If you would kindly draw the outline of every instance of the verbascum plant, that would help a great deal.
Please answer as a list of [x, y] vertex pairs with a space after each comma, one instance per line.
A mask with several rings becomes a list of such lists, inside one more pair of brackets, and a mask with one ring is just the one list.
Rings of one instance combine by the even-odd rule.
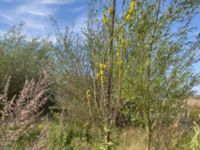
[[130, 20], [134, 12], [135, 4], [136, 4], [136, 0], [132, 0], [130, 6], [130, 7], [125, 17], [125, 20], [128, 21]]
[[106, 17], [106, 13], [101, 14], [103, 15], [103, 20], [101, 21], [105, 24], [104, 25], [108, 27], [109, 25], [109, 20], [107, 16]]

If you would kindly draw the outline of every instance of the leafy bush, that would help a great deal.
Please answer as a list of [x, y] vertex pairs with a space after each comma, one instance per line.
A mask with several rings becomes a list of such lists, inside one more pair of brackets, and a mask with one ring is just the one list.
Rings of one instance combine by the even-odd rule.
[[9, 76], [12, 76], [9, 90], [8, 97], [11, 98], [15, 95], [18, 95], [20, 90], [23, 86], [26, 79], [30, 79], [34, 78], [37, 79], [39, 73], [42, 69], [46, 69], [47, 66], [50, 62], [51, 57], [50, 57], [52, 49], [51, 45], [48, 41], [44, 40], [40, 40], [36, 38], [29, 40], [22, 34], [23, 25], [17, 25], [13, 27], [7, 32], [7, 33], [0, 38], [0, 90], [2, 90], [6, 81]]

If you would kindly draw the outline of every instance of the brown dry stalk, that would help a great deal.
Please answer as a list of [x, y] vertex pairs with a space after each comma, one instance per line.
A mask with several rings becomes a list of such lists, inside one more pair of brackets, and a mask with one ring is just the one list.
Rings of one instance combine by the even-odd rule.
[[5, 87], [2, 95], [0, 95], [0, 103], [3, 109], [2, 108], [0, 119], [0, 125], [4, 131], [5, 132], [0, 132], [0, 145], [1, 147], [2, 143], [15, 141], [26, 132], [26, 129], [32, 125], [38, 118], [40, 116], [44, 109], [44, 107], [48, 100], [51, 93], [50, 88], [52, 84], [52, 80], [51, 79], [46, 71], [44, 71], [42, 75], [40, 77], [37, 82], [33, 79], [30, 81], [26, 80], [25, 84], [18, 97], [14, 96], [11, 100], [8, 100], [8, 91], [11, 77], [9, 77]]

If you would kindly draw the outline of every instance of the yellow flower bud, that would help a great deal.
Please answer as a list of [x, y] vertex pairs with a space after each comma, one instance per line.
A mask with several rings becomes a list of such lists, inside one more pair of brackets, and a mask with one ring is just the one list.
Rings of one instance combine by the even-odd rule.
[[112, 8], [108, 8], [108, 11], [111, 15], [113, 13], [113, 9]]
[[98, 73], [96, 73], [96, 78], [97, 80], [100, 76], [100, 74]]
[[116, 57], [119, 57], [120, 55], [118, 51], [116, 54]]
[[121, 40], [122, 48], [125, 48], [126, 47], [126, 43], [125, 39], [123, 39]]
[[130, 20], [131, 16], [132, 15], [128, 13], [126, 16], [126, 19], [127, 21]]
[[103, 13], [103, 22], [107, 27], [109, 24], [109, 22], [107, 17], [105, 13]]
[[123, 62], [120, 56], [119, 52], [117, 52], [116, 55], [116, 61], [118, 65], [121, 65]]
[[87, 90], [86, 93], [87, 98], [89, 99], [91, 96], [91, 91], [89, 90]]
[[130, 21], [131, 16], [133, 15], [134, 9], [136, 2], [136, 0], [132, 0], [130, 6], [130, 7], [127, 13], [125, 18], [127, 22], [129, 19]]
[[100, 74], [101, 76], [104, 75], [104, 70], [100, 70]]
[[101, 76], [101, 82], [103, 85], [106, 78], [105, 76]]
[[101, 64], [99, 65], [100, 69], [101, 70], [105, 70], [106, 69], [106, 65], [105, 64]]

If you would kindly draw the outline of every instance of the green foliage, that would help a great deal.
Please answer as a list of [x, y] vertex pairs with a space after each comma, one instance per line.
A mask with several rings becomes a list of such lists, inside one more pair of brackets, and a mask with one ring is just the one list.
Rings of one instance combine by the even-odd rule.
[[50, 43], [44, 40], [42, 41], [36, 38], [35, 39], [27, 40], [25, 36], [22, 33], [22, 25], [17, 25], [12, 28], [4, 35], [1, 37], [0, 44], [0, 89], [2, 90], [9, 75], [10, 77], [11, 75], [11, 83], [9, 97], [10, 98], [14, 95], [18, 95], [20, 90], [22, 87], [27, 77], [29, 79], [34, 78], [38, 78], [39, 72], [41, 72], [42, 68], [45, 68], [51, 60], [50, 56], [53, 49], [52, 48]]
[[[126, 0], [120, 1], [123, 10], [119, 10], [119, 7], [114, 5], [115, 0], [111, 1], [104, 0], [100, 1], [95, 1], [91, 0], [87, 23], [87, 27], [82, 34], [72, 32], [69, 28], [62, 32], [55, 21], [53, 22], [56, 29], [56, 40], [53, 44], [45, 40], [34, 39], [28, 40], [21, 32], [23, 25], [14, 26], [9, 32], [0, 38], [0, 91], [1, 91], [8, 76], [12, 76], [9, 96], [18, 95], [23, 85], [26, 78], [38, 78], [38, 73], [49, 64], [53, 62], [53, 66], [51, 71], [55, 78], [56, 85], [52, 90], [56, 95], [54, 98], [58, 101], [60, 110], [63, 111], [62, 118], [54, 118], [48, 122], [41, 122], [48, 126], [48, 131], [46, 134], [40, 133], [41, 129], [37, 128], [33, 131], [19, 139], [16, 144], [20, 150], [20, 145], [27, 148], [36, 141], [47, 149], [51, 150], [70, 149], [68, 150], [83, 149], [116, 149], [117, 143], [122, 142], [114, 136], [121, 133], [116, 132], [115, 124], [122, 123], [117, 126], [125, 129], [126, 125], [133, 126], [142, 130], [146, 129], [146, 133], [142, 132], [147, 141], [141, 144], [149, 143], [145, 147], [159, 149], [186, 149], [189, 147], [195, 150], [199, 148], [199, 126], [195, 124], [193, 136], [191, 132], [190, 125], [186, 124], [186, 128], [177, 128], [179, 117], [185, 110], [185, 101], [189, 96], [193, 95], [192, 88], [200, 83], [200, 75], [194, 71], [193, 66], [199, 61], [198, 54], [199, 54], [200, 40], [199, 36], [195, 37], [193, 35], [196, 30], [191, 23], [194, 16], [197, 12], [199, 8], [199, 1], [173, 0], [166, 1], [158, 0], [143, 1]], [[190, 117], [195, 120], [198, 113], [198, 111], [192, 109]], [[40, 134], [44, 135], [41, 143], [36, 139]], [[95, 127], [95, 135], [92, 131], [91, 127]], [[103, 12], [101, 20], [98, 14]], [[99, 3], [104, 6], [99, 8]], [[84, 123], [86, 126], [82, 127]], [[191, 141], [188, 139], [192, 137]]]
[[86, 125], [84, 125], [81, 129], [81, 127], [77, 125], [72, 123], [68, 123], [62, 119], [65, 116], [61, 116], [55, 115], [52, 121], [51, 122], [47, 122], [48, 126], [48, 131], [46, 137], [43, 139], [44, 143], [44, 147], [49, 150], [58, 150], [62, 149], [73, 150], [79, 149], [82, 146], [87, 146], [87, 147], [94, 141], [93, 136], [90, 131], [90, 126]]
[[[142, 1], [138, 0], [135, 5], [134, 1], [123, 1], [123, 13], [119, 13], [115, 21], [114, 36], [109, 37], [112, 32], [112, 14], [108, 11], [113, 8], [111, 6], [112, 0], [99, 12], [103, 12], [102, 19], [103, 25], [98, 22], [95, 29], [94, 24], [90, 26], [88, 33], [88, 45], [90, 49], [92, 57], [92, 67], [95, 77], [98, 76], [98, 64], [103, 64], [107, 65], [106, 74], [105, 78], [108, 81], [102, 86], [98, 79], [94, 79], [94, 95], [100, 103], [105, 104], [109, 103], [114, 110], [111, 114], [121, 107], [116, 104], [118, 103], [123, 104], [121, 100], [131, 101], [135, 106], [134, 108], [130, 107], [130, 111], [124, 108], [124, 115], [131, 116], [132, 120], [136, 120], [145, 125], [148, 133], [148, 149], [155, 146], [157, 147], [162, 138], [154, 136], [154, 130], [160, 128], [160, 132], [166, 128], [170, 128], [176, 122], [178, 114], [182, 113], [185, 105], [184, 101], [188, 96], [192, 95], [192, 88], [200, 82], [199, 74], [194, 73], [193, 66], [198, 61], [199, 45], [199, 38], [190, 38], [194, 31], [191, 23], [192, 19], [197, 12], [199, 7], [199, 3], [193, 2], [186, 2], [185, 0], [165, 1]], [[112, 87], [111, 92], [111, 101], [105, 98], [109, 93], [107, 88]], [[108, 112], [105, 106], [101, 109], [99, 105], [100, 113]], [[103, 119], [110, 118], [116, 120], [109, 116], [103, 115]], [[131, 5], [136, 6], [134, 14], [133, 8], [129, 8]], [[109, 87], [109, 79], [112, 78], [112, 83]], [[112, 39], [114, 44], [109, 46]], [[112, 70], [109, 65], [111, 60]], [[102, 29], [97, 27], [102, 25]], [[157, 143], [152, 146], [151, 143]], [[109, 74], [110, 70], [113, 74]]]
[[[124, 89], [123, 94], [124, 98], [134, 102], [137, 106], [136, 110], [133, 116], [144, 120], [147, 127], [148, 134], [151, 139], [153, 130], [161, 126], [171, 126], [175, 121], [178, 113], [182, 111], [184, 107], [184, 99], [191, 95], [191, 90], [195, 85], [199, 83], [199, 75], [194, 73], [192, 67], [196, 62], [199, 49], [199, 39], [195, 40], [188, 37], [192, 34], [193, 28], [191, 25], [191, 21], [199, 6], [191, 3], [186, 3], [183, 1], [172, 1], [166, 6], [164, 1], [146, 1], [142, 3], [138, 0], [137, 9], [131, 21], [127, 23], [128, 28], [126, 32], [127, 49], [128, 49], [126, 60], [125, 70]], [[141, 111], [142, 115], [137, 112]]]
[[[91, 73], [90, 66], [88, 58], [88, 53], [83, 41], [83, 37], [78, 34], [73, 32], [70, 28], [66, 28], [64, 33], [60, 32], [60, 30], [56, 22], [54, 22], [54, 25], [57, 30], [56, 35], [56, 43], [54, 44], [55, 54], [54, 52], [55, 63], [55, 67], [54, 74], [55, 72], [57, 86], [56, 87], [56, 98], [58, 102], [61, 107], [67, 109], [69, 113], [68, 112], [69, 117], [81, 122], [89, 118], [85, 103], [86, 95], [86, 91], [90, 88], [91, 84]], [[74, 112], [74, 107], [78, 110]]]
[[27, 130], [26, 134], [21, 137], [16, 141], [14, 145], [15, 149], [21, 149], [25, 148], [26, 149], [30, 149], [31, 143], [35, 143], [33, 142], [37, 141], [42, 129], [42, 128], [39, 124], [37, 125], [32, 129], [31, 130]]

